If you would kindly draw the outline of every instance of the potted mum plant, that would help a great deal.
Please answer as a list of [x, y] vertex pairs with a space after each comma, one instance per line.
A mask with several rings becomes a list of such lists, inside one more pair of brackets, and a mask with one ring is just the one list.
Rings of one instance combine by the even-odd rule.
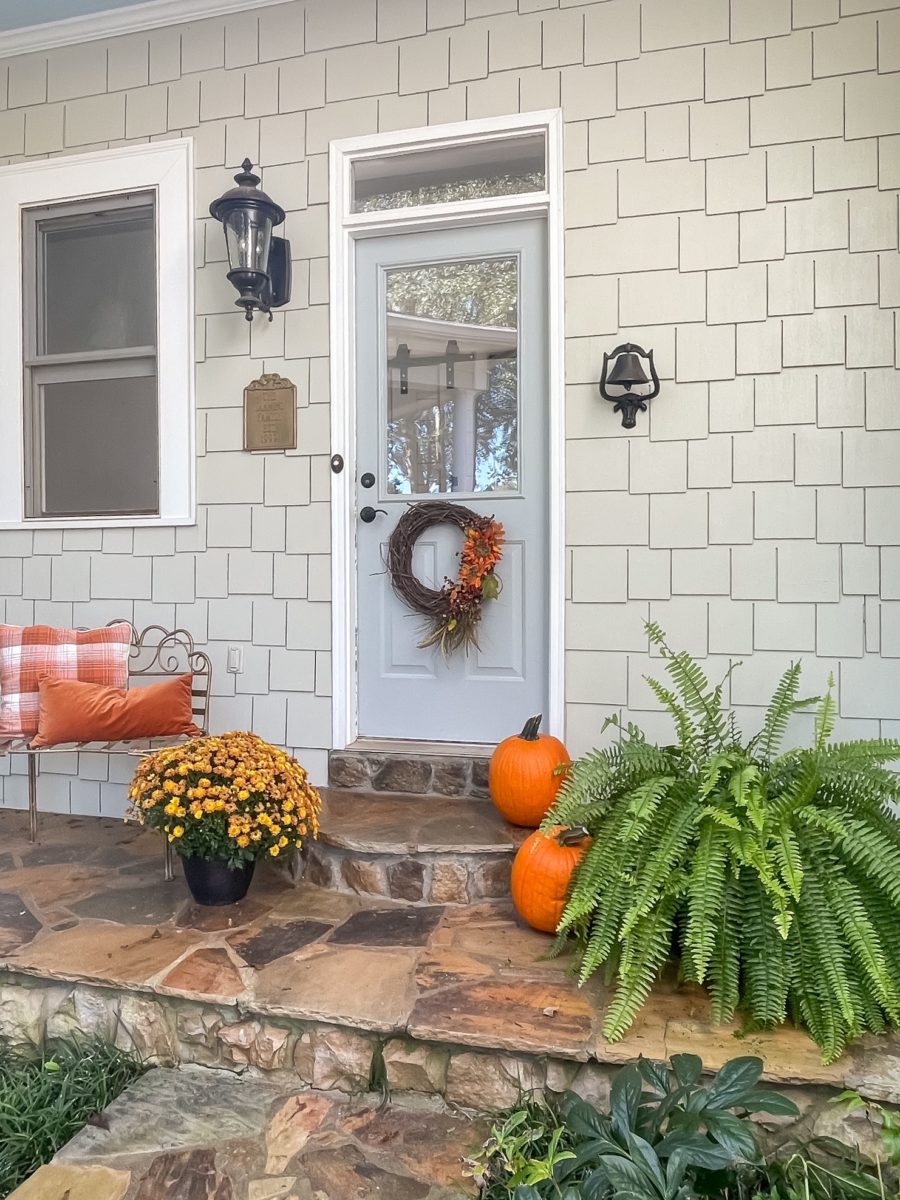
[[195, 901], [206, 906], [235, 903], [246, 895], [258, 859], [275, 859], [317, 836], [320, 795], [308, 781], [306, 770], [290, 755], [250, 732], [233, 732], [215, 737], [201, 737], [151, 753], [138, 765], [128, 794], [132, 805], [128, 815], [147, 827], [161, 830], [182, 860], [186, 881]]

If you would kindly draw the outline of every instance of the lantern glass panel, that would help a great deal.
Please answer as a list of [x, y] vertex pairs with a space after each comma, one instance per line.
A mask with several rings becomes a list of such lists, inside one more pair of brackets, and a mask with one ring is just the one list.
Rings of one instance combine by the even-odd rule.
[[258, 207], [243, 208], [234, 208], [227, 216], [225, 222], [226, 241], [230, 267], [233, 270], [245, 270], [266, 273], [267, 269], [273, 220]]

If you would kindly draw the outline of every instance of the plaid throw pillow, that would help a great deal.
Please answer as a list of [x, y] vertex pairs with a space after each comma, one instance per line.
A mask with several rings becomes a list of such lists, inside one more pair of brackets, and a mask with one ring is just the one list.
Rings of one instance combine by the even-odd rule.
[[99, 629], [82, 631], [40, 626], [23, 627], [0, 624], [0, 737], [32, 737], [38, 730], [40, 703], [39, 682], [44, 677], [71, 679], [119, 688], [127, 688], [129, 651], [132, 638], [132, 627], [125, 622]]

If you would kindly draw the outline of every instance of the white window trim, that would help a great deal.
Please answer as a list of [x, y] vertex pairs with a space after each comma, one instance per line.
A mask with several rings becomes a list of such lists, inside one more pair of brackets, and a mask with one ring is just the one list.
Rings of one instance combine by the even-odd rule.
[[[549, 693], [548, 730], [562, 738], [565, 725], [565, 403], [563, 156], [563, 122], [560, 108], [331, 141], [330, 148], [330, 191], [329, 200], [331, 448], [344, 458], [344, 469], [332, 475], [331, 506], [332, 536], [332, 749], [344, 749], [358, 736], [358, 699], [356, 645], [357, 613], [354, 503], [356, 490], [353, 469], [356, 459], [354, 337], [354, 243], [357, 238], [413, 229], [443, 228], [545, 214], [548, 234], [549, 572]], [[352, 213], [352, 165], [359, 159], [541, 132], [547, 137], [546, 191], [385, 211]]]
[[[193, 158], [191, 138], [166, 141], [17, 164], [0, 169], [0, 257], [9, 264], [7, 300], [15, 319], [0, 321], [0, 426], [4, 431], [5, 454], [0, 462], [0, 529], [128, 527], [195, 524], [195, 423], [194, 379]], [[22, 216], [25, 208], [142, 190], [156, 193], [158, 346], [157, 350], [160, 472], [159, 483], [160, 513], [154, 516], [75, 518], [24, 518], [24, 473]]]

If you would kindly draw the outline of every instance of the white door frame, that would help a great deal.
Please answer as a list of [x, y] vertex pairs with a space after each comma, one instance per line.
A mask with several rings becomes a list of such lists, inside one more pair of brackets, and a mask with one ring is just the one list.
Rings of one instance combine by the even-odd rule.
[[[546, 217], [548, 252], [548, 377], [549, 476], [548, 513], [549, 587], [548, 610], [549, 666], [547, 728], [559, 738], [564, 734], [565, 504], [563, 126], [561, 109], [557, 109], [331, 141], [329, 191], [331, 452], [343, 457], [343, 470], [332, 473], [331, 502], [332, 554], [332, 749], [344, 749], [358, 737], [356, 548], [354, 468], [356, 464], [354, 311], [355, 307], [354, 248], [356, 238], [534, 216]], [[524, 135], [530, 132], [545, 134], [547, 150], [546, 188], [544, 192], [441, 204], [384, 212], [351, 213], [352, 164], [355, 160]]]

